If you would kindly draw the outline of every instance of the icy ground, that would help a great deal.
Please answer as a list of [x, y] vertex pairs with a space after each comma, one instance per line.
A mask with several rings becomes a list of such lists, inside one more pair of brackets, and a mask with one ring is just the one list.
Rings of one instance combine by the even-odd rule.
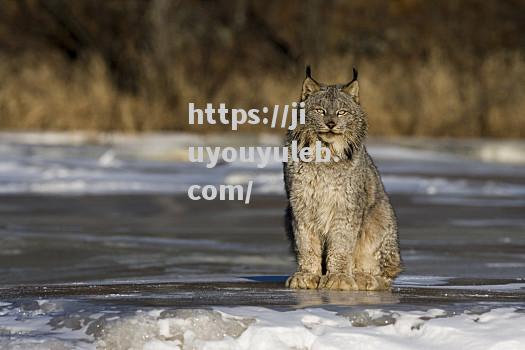
[[[181, 134], [165, 135], [0, 134], [0, 350], [71, 349], [439, 349], [525, 349], [525, 142], [513, 141], [447, 140], [371, 140], [367, 147], [377, 163], [399, 219], [404, 272], [396, 281], [393, 293], [304, 293], [283, 289], [283, 280], [295, 269], [281, 222], [285, 203], [280, 163], [274, 162], [262, 170], [247, 162], [223, 163], [212, 169], [186, 161], [187, 146], [218, 146], [279, 145], [280, 140], [273, 136], [207, 137]], [[254, 197], [249, 205], [231, 202], [197, 202], [188, 200], [185, 192], [190, 184], [241, 184], [254, 179]]]

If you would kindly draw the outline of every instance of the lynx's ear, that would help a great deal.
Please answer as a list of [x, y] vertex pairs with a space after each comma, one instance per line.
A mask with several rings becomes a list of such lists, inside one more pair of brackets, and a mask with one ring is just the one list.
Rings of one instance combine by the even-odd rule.
[[350, 95], [358, 104], [359, 102], [359, 86], [357, 78], [358, 78], [358, 74], [357, 70], [353, 67], [353, 78], [350, 82], [343, 86], [341, 90], [346, 93]]
[[301, 101], [304, 101], [313, 93], [320, 90], [320, 84], [311, 77], [311, 71], [310, 66], [306, 66], [306, 77], [304, 81], [303, 81], [301, 97]]

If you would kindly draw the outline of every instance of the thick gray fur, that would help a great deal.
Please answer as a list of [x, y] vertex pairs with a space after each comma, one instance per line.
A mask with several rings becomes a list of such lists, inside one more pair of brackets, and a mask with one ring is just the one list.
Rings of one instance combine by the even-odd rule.
[[377, 170], [363, 143], [367, 134], [367, 117], [360, 105], [357, 73], [354, 69], [354, 79], [346, 85], [327, 85], [319, 83], [312, 78], [308, 67], [301, 94], [301, 101], [305, 102], [306, 123], [287, 133], [286, 143], [288, 147], [295, 139], [300, 147], [314, 147], [318, 139], [331, 150], [332, 160], [326, 163], [308, 162], [284, 162], [284, 174], [288, 205], [286, 216], [286, 229], [297, 259], [298, 269], [286, 282], [286, 287], [306, 289], [365, 290], [389, 290], [393, 280], [401, 270], [396, 217]]

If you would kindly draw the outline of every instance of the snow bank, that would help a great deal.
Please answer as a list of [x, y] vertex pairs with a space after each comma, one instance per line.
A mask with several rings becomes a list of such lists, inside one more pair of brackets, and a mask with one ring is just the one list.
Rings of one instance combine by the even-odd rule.
[[522, 305], [514, 307], [495, 307], [488, 303], [455, 307], [449, 309], [425, 308], [393, 310], [374, 308], [364, 309], [360, 307], [340, 307], [331, 311], [320, 308], [301, 309], [292, 311], [281, 311], [260, 307], [212, 307], [204, 309], [151, 309], [131, 311], [119, 311], [110, 308], [96, 311], [67, 300], [40, 300], [18, 304], [0, 303], [0, 348], [7, 350], [57, 350], [70, 349], [145, 350], [214, 350], [357, 349], [409, 349], [467, 349], [472, 350], [485, 349], [523, 350], [525, 342], [525, 310]]
[[524, 349], [525, 339], [525, 314], [510, 308], [495, 309], [485, 313], [465, 313], [458, 315], [451, 315], [441, 309], [432, 309], [427, 311], [395, 312], [376, 310], [355, 311], [339, 314], [321, 309], [311, 309], [283, 312], [260, 308], [244, 308], [205, 310], [183, 310], [179, 313], [167, 314], [159, 312], [140, 313], [135, 316], [121, 320], [108, 328], [104, 337], [97, 342], [98, 347], [113, 349], [174, 349], [231, 350], [332, 349], [425, 349], [507, 349]]

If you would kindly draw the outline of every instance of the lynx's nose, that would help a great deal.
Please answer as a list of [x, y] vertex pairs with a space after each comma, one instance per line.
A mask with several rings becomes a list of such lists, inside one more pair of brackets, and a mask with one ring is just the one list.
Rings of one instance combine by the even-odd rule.
[[333, 128], [337, 125], [336, 124], [334, 121], [328, 121], [326, 124], [328, 128], [332, 129]]

